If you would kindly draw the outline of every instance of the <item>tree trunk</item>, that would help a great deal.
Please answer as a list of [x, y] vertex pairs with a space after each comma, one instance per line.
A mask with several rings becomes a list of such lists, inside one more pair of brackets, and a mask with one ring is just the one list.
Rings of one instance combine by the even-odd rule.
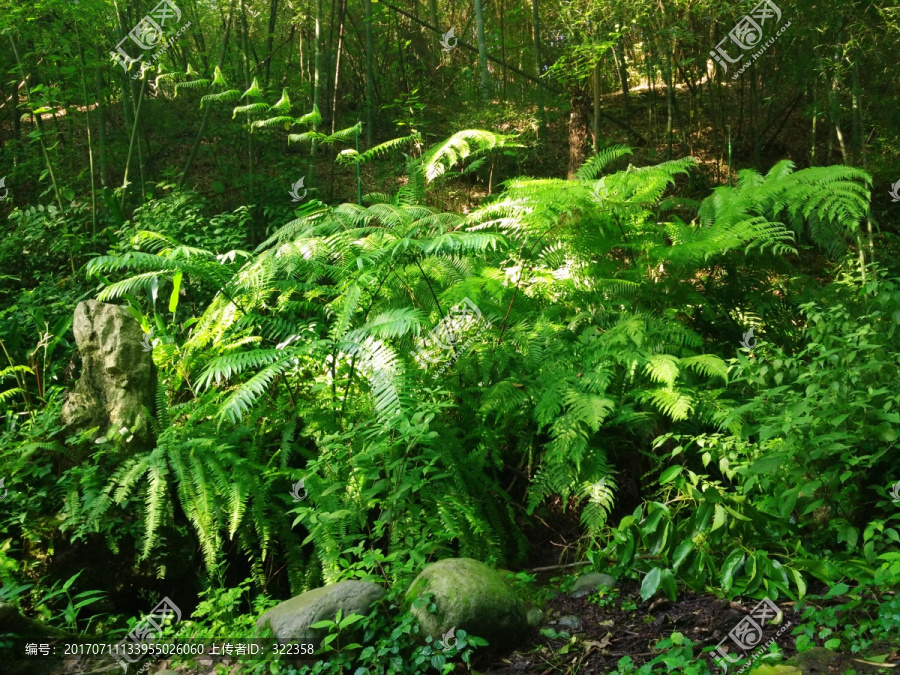
[[477, 39], [479, 56], [480, 84], [482, 97], [486, 101], [490, 99], [491, 89], [491, 85], [490, 76], [487, 67], [487, 53], [485, 37], [484, 19], [481, 0], [475, 0], [475, 12], [477, 28]]
[[373, 116], [374, 94], [373, 55], [372, 12], [372, 0], [365, 0], [365, 25], [366, 47], [366, 117], [367, 121], [366, 126], [367, 149], [373, 147]]
[[592, 128], [593, 132], [593, 147], [595, 152], [598, 151], [600, 143], [600, 130], [601, 92], [601, 65], [599, 59], [595, 66], [593, 74], [593, 99], [594, 111]]
[[576, 171], [585, 163], [585, 149], [590, 133], [590, 99], [581, 92], [572, 95], [569, 125], [569, 154], [568, 179], [573, 179]]
[[270, 10], [268, 26], [267, 45], [267, 54], [265, 80], [266, 87], [270, 81], [270, 73], [272, 60], [273, 50], [274, 33], [276, 26], [278, 0], [271, 0], [270, 5]]
[[[109, 185], [107, 164], [106, 157], [106, 131], [105, 100], [103, 94], [104, 89], [101, 70], [98, 66], [95, 66], [95, 88], [97, 100], [98, 122], [98, 160], [101, 186], [105, 189]], [[95, 62], [98, 64], [102, 63], [99, 46], [95, 43], [94, 48]]]
[[340, 75], [341, 57], [343, 45], [344, 21], [344, 15], [346, 4], [345, 0], [339, 0], [340, 4], [338, 24], [339, 22], [339, 29], [337, 51], [335, 62], [334, 87], [333, 94], [331, 122], [331, 133], [334, 134], [336, 122], [338, 115], [338, 94], [340, 82]]
[[[532, 0], [533, 36], [536, 71], [536, 77], [540, 78], [542, 74], [542, 65], [540, 45], [540, 31], [539, 0]], [[543, 88], [538, 85], [537, 89], [539, 120], [539, 130], [538, 135], [542, 140], [545, 135], [545, 130], [546, 124], [544, 107]]]
[[[313, 99], [314, 110], [320, 107], [322, 96], [322, 90], [324, 83], [323, 60], [323, 0], [315, 0], [315, 55]], [[307, 179], [307, 186], [311, 188], [313, 182], [315, 159], [318, 146], [316, 139], [312, 139]], [[318, 131], [318, 124], [313, 124], [313, 131]]]

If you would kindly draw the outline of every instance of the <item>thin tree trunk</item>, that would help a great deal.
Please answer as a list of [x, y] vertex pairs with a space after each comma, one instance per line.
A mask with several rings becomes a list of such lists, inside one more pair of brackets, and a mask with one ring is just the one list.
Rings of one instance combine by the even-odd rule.
[[818, 75], [814, 75], [812, 89], [812, 115], [811, 132], [810, 155], [810, 166], [815, 166], [815, 160], [817, 140], [817, 128], [816, 130], [818, 114], [818, 98], [817, 94], [818, 90]]
[[843, 163], [848, 164], [848, 152], [843, 133], [840, 124], [840, 108], [837, 94], [838, 86], [838, 73], [837, 69], [838, 61], [836, 57], [835, 62], [835, 70], [832, 81], [832, 85], [830, 93], [830, 105], [831, 119], [841, 154]]
[[[205, 110], [198, 133], [190, 153], [184, 169], [179, 179], [178, 186], [179, 188], [183, 186], [187, 176], [196, 158], [209, 118], [211, 112], [212, 106], [208, 105]], [[224, 62], [228, 42], [232, 24], [234, 4], [236, 0], [231, 0], [229, 8], [224, 37], [217, 66], [221, 68]]]
[[281, 81], [281, 87], [284, 88], [286, 84], [289, 75], [292, 71], [293, 45], [294, 35], [296, 31], [296, 25], [292, 23], [288, 39], [289, 49], [287, 63], [283, 77]]
[[667, 48], [666, 56], [667, 66], [666, 70], [667, 112], [667, 159], [671, 159], [672, 155], [673, 135], [674, 96], [672, 67], [671, 63], [672, 59], [671, 54]]
[[333, 92], [332, 109], [331, 133], [334, 134], [336, 122], [338, 115], [338, 95], [340, 83], [340, 76], [341, 58], [343, 46], [344, 22], [344, 17], [346, 5], [346, 0], [339, 0], [340, 4], [338, 23], [339, 21], [337, 53], [335, 60], [334, 88]]
[[480, 82], [482, 96], [484, 100], [490, 100], [491, 86], [490, 76], [487, 67], [487, 53], [485, 37], [484, 17], [481, 0], [475, 0], [475, 12], [477, 28], [477, 39], [479, 56]]
[[[501, 59], [505, 64], [506, 60], [505, 38], [504, 27], [504, 15], [505, 13], [504, 0], [500, 0], [499, 5], [499, 18], [501, 47]], [[505, 102], [507, 94], [507, 68], [502, 68], [502, 90], [501, 99]]]
[[[536, 77], [540, 78], [542, 74], [542, 65], [540, 45], [540, 29], [539, 0], [532, 0], [533, 37], [536, 72]], [[539, 86], [537, 89], [539, 120], [539, 138], [543, 139], [545, 135], [546, 125], [544, 106], [543, 88]]]
[[372, 0], [365, 0], [365, 23], [366, 45], [366, 120], [367, 148], [373, 147], [373, 117], [374, 95], [373, 54], [372, 13]]
[[858, 60], [854, 60], [852, 67], [852, 129], [854, 154], [857, 159], [864, 154], [864, 147], [862, 135], [861, 110], [861, 91]]
[[91, 104], [88, 94], [85, 71], [86, 67], [83, 50], [77, 28], [77, 24], [75, 24], [77, 43], [81, 68], [81, 77], [84, 103], [85, 107], [85, 117], [89, 157], [89, 163], [91, 184], [92, 230], [93, 235], [97, 235], [97, 218], [95, 176], [93, 146], [93, 141], [90, 110]]
[[589, 111], [590, 107], [589, 99], [581, 92], [575, 92], [570, 99], [571, 105], [569, 124], [569, 150], [568, 179], [573, 179], [577, 170], [585, 163], [585, 147], [590, 131]]
[[267, 45], [267, 54], [265, 78], [266, 87], [268, 87], [270, 80], [270, 73], [272, 60], [273, 50], [274, 33], [276, 25], [278, 0], [271, 0], [270, 5], [270, 10], [268, 26]]
[[[323, 63], [323, 0], [315, 0], [315, 66], [313, 96], [313, 103], [314, 109], [318, 109], [321, 103], [324, 82]], [[314, 176], [315, 160], [318, 145], [315, 137], [311, 144], [310, 156], [307, 177], [307, 184], [311, 190]], [[318, 124], [313, 124], [313, 131], [318, 131]]]
[[428, 0], [429, 20], [432, 25], [436, 27], [440, 27], [440, 19], [438, 13], [438, 5], [437, 0]]
[[[29, 76], [25, 74], [24, 68], [19, 55], [13, 36], [12, 32], [8, 32], [8, 36], [18, 68], [19, 76], [24, 82], [24, 87], [28, 104], [32, 111], [32, 116], [38, 136], [39, 142], [54, 190], [59, 210], [64, 212], [61, 196], [52, 163], [48, 154], [43, 137], [43, 126], [39, 115], [34, 113], [35, 108], [32, 103], [31, 94], [31, 88], [29, 82]], [[70, 261], [72, 265], [74, 274], [74, 262], [70, 257]]]
[[324, 52], [323, 72], [325, 76], [325, 85], [323, 91], [324, 105], [323, 117], [326, 122], [326, 128], [328, 128], [327, 122], [330, 122], [329, 118], [332, 113], [331, 108], [327, 107], [327, 103], [331, 100], [331, 94], [333, 86], [332, 77], [332, 60], [334, 41], [335, 25], [335, 13], [337, 5], [341, 0], [332, 0], [329, 21], [327, 47]]
[[123, 189], [121, 199], [120, 209], [124, 212], [126, 198], [127, 194], [128, 176], [135, 143], [137, 136], [138, 129], [144, 96], [148, 79], [148, 72], [145, 68], [141, 80], [141, 88], [135, 114], [126, 162], [123, 180]]
[[630, 119], [630, 101], [626, 61], [625, 60], [625, 50], [621, 49], [621, 54], [619, 54], [620, 50], [617, 42], [612, 50], [616, 68], [619, 74], [623, 95], [623, 101], [626, 121]]
[[593, 76], [593, 123], [592, 127], [593, 133], [593, 147], [595, 152], [597, 152], [600, 144], [600, 127], [601, 89], [601, 65], [599, 59], [594, 67]]
[[[104, 87], [100, 68], [95, 66], [94, 72], [95, 76], [94, 81], [97, 101], [98, 121], [98, 160], [101, 188], [107, 188], [109, 184], [106, 156], [106, 129], [105, 102], [103, 94]], [[94, 46], [95, 64], [102, 63], [100, 56], [100, 51], [99, 46], [95, 42]]]

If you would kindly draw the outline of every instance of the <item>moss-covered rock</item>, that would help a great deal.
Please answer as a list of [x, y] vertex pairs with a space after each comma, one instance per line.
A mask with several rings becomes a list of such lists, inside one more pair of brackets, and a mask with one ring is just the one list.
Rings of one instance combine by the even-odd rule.
[[454, 628], [463, 630], [470, 634], [485, 638], [493, 646], [510, 646], [523, 636], [528, 627], [525, 605], [499, 573], [481, 562], [467, 558], [444, 559], [426, 567], [412, 583], [406, 597], [408, 607], [416, 599], [432, 593], [437, 610], [436, 614], [429, 612], [427, 606], [412, 607], [411, 612], [420, 622], [423, 632], [437, 639], [447, 631]]

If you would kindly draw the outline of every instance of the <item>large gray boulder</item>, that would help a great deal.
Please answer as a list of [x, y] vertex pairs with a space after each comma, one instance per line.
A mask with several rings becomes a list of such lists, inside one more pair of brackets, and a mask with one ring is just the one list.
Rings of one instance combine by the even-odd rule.
[[141, 438], [146, 438], [148, 426], [142, 408], [152, 409], [155, 390], [154, 370], [151, 354], [143, 345], [144, 334], [139, 324], [124, 308], [91, 300], [78, 303], [73, 320], [73, 331], [82, 362], [81, 375], [73, 391], [69, 393], [63, 405], [62, 420], [67, 426], [77, 429], [100, 427], [100, 432], [105, 433], [110, 429], [125, 429]]
[[373, 583], [354, 580], [349, 580], [308, 591], [281, 603], [263, 614], [256, 622], [256, 628], [261, 629], [268, 624], [276, 638], [287, 640], [301, 640], [322, 637], [326, 632], [309, 627], [321, 620], [334, 620], [338, 610], [343, 610], [342, 616], [345, 617], [352, 613], [368, 615], [372, 604], [380, 600], [386, 593], [385, 588]]
[[527, 631], [528, 621], [525, 605], [499, 573], [481, 562], [467, 558], [444, 559], [426, 567], [412, 583], [406, 597], [407, 603], [412, 606], [413, 601], [429, 593], [433, 594], [437, 613], [428, 612], [427, 606], [411, 607], [411, 612], [419, 621], [424, 633], [438, 639], [450, 629], [462, 629], [468, 634], [485, 638], [493, 646], [512, 646]]

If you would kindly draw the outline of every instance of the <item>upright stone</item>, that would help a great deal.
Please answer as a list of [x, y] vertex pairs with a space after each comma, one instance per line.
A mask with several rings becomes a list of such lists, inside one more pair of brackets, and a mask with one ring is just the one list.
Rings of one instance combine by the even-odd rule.
[[155, 379], [151, 353], [142, 346], [143, 333], [139, 324], [124, 308], [91, 300], [79, 302], [74, 313], [73, 330], [77, 346], [82, 359], [82, 371], [74, 390], [68, 394], [62, 408], [62, 422], [73, 429], [100, 427], [100, 432], [105, 433], [110, 429], [126, 429], [140, 438], [147, 438], [148, 428], [143, 409], [152, 409], [155, 390]]

